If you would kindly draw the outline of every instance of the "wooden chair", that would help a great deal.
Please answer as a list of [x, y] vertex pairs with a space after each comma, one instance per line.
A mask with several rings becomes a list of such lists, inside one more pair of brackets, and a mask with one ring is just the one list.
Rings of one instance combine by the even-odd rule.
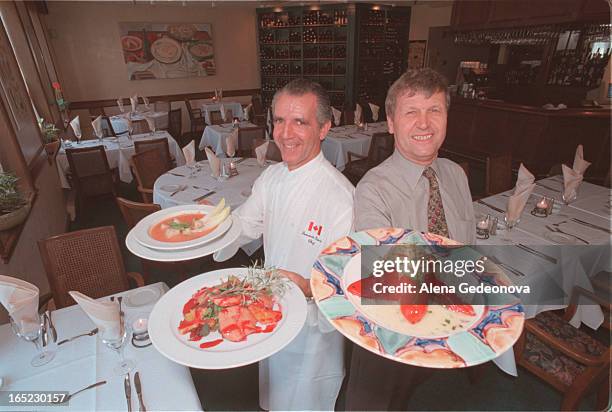
[[354, 109], [343, 109], [342, 112], [341, 121], [341, 125], [350, 125], [354, 124]]
[[159, 150], [149, 150], [143, 152], [134, 154], [130, 161], [131, 167], [137, 183], [137, 189], [141, 194], [144, 203], [152, 203], [153, 186], [157, 178], [168, 171], [170, 169], [167, 161]]
[[221, 115], [221, 111], [219, 110], [215, 110], [217, 111], [209, 111], [210, 124], [213, 125], [217, 125], [225, 123], [222, 118]]
[[130, 289], [130, 279], [134, 281], [136, 286], [145, 286], [141, 274], [130, 272], [126, 272], [115, 230], [112, 226], [95, 228], [71, 232], [51, 237], [38, 242], [39, 249], [53, 296], [54, 303], [57, 309], [76, 304], [67, 292], [73, 290], [78, 291], [92, 298], [99, 298]]
[[189, 99], [185, 99], [185, 104], [187, 108], [190, 120], [191, 126], [191, 138], [197, 138], [202, 135], [203, 131], [206, 126], [205, 119], [200, 109], [199, 108], [193, 109], [190, 103]]
[[348, 161], [343, 173], [355, 185], [365, 174], [368, 170], [376, 166], [392, 154], [394, 149], [394, 135], [384, 132], [382, 133], [374, 133], [371, 142], [368, 154], [367, 156], [356, 154], [352, 152], [348, 152]]
[[140, 220], [150, 214], [161, 210], [161, 208], [158, 204], [134, 202], [120, 197], [116, 197], [116, 202], [121, 212], [122, 216], [128, 227], [128, 229], [132, 229]]
[[250, 118], [252, 123], [259, 126], [265, 126], [266, 122], [266, 113], [264, 109], [260, 95], [253, 95], [251, 99], [252, 107], [252, 115]]
[[251, 156], [254, 152], [254, 142], [258, 139], [262, 140], [265, 139], [265, 127], [259, 126], [252, 127], [240, 128], [238, 134], [238, 146], [236, 150], [236, 156], [246, 157]]
[[[282, 162], [282, 158], [280, 150], [278, 146], [274, 140], [269, 140], [269, 144], [266, 153], [266, 159], [278, 162]], [[255, 139], [253, 142], [253, 157], [256, 157], [255, 149], [267, 141], [264, 139]]]
[[175, 167], [174, 165], [175, 161], [170, 154], [169, 145], [167, 138], [163, 137], [158, 139], [138, 140], [134, 141], [134, 145], [135, 153], [140, 153], [149, 150], [159, 150], [162, 155], [166, 160], [168, 164], [168, 169]]
[[577, 410], [581, 400], [589, 390], [594, 388], [599, 384], [597, 395], [597, 408], [602, 411], [608, 403], [609, 390], [610, 345], [600, 342], [581, 330], [574, 327], [568, 323], [576, 312], [578, 300], [581, 295], [599, 304], [609, 313], [612, 308], [610, 302], [580, 287], [574, 287], [569, 305], [563, 317], [549, 311], [540, 313], [534, 318], [526, 320], [524, 330], [519, 340], [514, 346], [515, 357], [518, 364], [545, 381], [564, 394], [560, 409], [564, 411]]
[[[103, 115], [101, 118], [101, 125], [103, 133], [103, 137], [116, 137], [116, 134], [113, 127], [111, 122], [108, 116]], [[90, 119], [91, 121], [95, 120], [98, 116], [91, 116]]]
[[182, 115], [181, 108], [177, 108], [169, 111], [168, 116], [168, 127], [167, 131], [173, 138], [183, 146], [182, 137]]
[[86, 198], [108, 195], [116, 196], [116, 185], [118, 178], [117, 174], [110, 169], [104, 146], [98, 146], [79, 148], [70, 148], [66, 149], [66, 154], [70, 169], [70, 177], [71, 183], [75, 190], [79, 207], [82, 207]]
[[507, 153], [508, 154], [492, 155], [486, 157], [485, 166], [485, 197], [500, 193], [510, 189], [513, 187], [512, 169], [512, 158], [511, 154]]

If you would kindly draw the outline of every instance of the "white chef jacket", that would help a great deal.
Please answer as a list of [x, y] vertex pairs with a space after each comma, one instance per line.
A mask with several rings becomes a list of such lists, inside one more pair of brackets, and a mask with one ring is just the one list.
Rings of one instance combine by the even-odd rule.
[[[326, 246], [350, 232], [353, 218], [353, 185], [319, 153], [317, 157], [291, 172], [284, 163], [269, 166], [255, 182], [251, 195], [244, 204], [234, 212], [233, 217], [239, 219], [242, 225], [242, 232], [237, 241], [215, 254], [215, 260], [222, 261], [234, 255], [240, 246], [257, 238], [263, 234], [266, 266], [279, 268], [294, 272], [308, 279], [315, 260]], [[265, 410], [333, 410], [344, 375], [343, 352], [343, 338], [327, 321], [313, 302], [309, 302], [306, 324], [296, 338], [280, 352], [259, 363], [260, 406]]]

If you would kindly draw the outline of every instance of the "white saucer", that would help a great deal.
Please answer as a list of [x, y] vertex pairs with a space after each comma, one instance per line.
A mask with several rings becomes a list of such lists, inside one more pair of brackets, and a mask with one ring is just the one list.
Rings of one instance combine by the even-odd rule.
[[161, 291], [158, 287], [154, 288], [150, 287], [151, 288], [141, 288], [134, 291], [129, 294], [125, 300], [127, 306], [131, 307], [135, 307], [144, 306], [152, 303], [158, 300], [161, 295]]

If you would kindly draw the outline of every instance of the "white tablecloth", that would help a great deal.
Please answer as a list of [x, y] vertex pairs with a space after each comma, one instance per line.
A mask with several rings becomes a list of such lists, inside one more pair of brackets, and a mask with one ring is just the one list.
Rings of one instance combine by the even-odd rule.
[[[118, 168], [120, 180], [126, 183], [130, 183], [133, 179], [129, 163], [130, 158], [134, 153], [134, 144], [125, 135], [117, 139], [113, 138], [106, 138], [101, 142], [97, 140], [85, 140], [78, 144], [73, 143], [71, 147], [76, 148], [97, 146], [103, 144], [105, 148], [106, 155], [111, 169]], [[159, 131], [154, 134], [146, 133], [132, 136], [132, 140], [147, 140], [165, 137], [168, 139], [170, 152], [171, 156], [176, 160], [177, 165], [185, 165], [185, 158], [179, 145], [169, 133], [165, 131]], [[66, 175], [69, 171], [69, 166], [64, 147], [62, 147], [59, 152], [56, 158], [56, 162], [61, 185], [62, 188], [70, 188]]]
[[321, 149], [326, 159], [332, 163], [338, 170], [343, 171], [348, 160], [348, 151], [367, 157], [373, 133], [388, 132], [387, 122], [373, 123], [367, 125], [367, 130], [358, 130], [357, 126], [353, 125], [341, 126], [332, 128], [322, 143]]
[[[220, 125], [210, 125], [205, 127], [201, 140], [199, 144], [199, 149], [203, 151], [206, 146], [211, 146], [217, 156], [225, 157], [226, 149], [226, 139], [234, 129], [232, 123], [225, 123]], [[255, 127], [256, 125], [249, 122], [240, 122], [239, 127], [245, 128], [248, 127]]]
[[[176, 168], [158, 178], [154, 185], [153, 202], [158, 204], [163, 208], [184, 204], [197, 203], [193, 200], [211, 191], [217, 192], [205, 199], [216, 205], [223, 197], [233, 210], [242, 204], [250, 196], [252, 186], [264, 169], [258, 165], [255, 158], [248, 158], [236, 165], [239, 174], [224, 181], [219, 181], [211, 176], [210, 168], [207, 161], [199, 162], [202, 166], [200, 170], [190, 169], [186, 166]], [[262, 245], [262, 239], [257, 239], [241, 248], [250, 256]], [[171, 185], [182, 185], [187, 187], [173, 196], [164, 187]]]
[[[604, 199], [609, 199], [609, 189], [587, 183], [582, 183], [576, 203], [580, 208], [571, 204], [567, 207], [560, 202], [562, 181], [559, 175], [537, 182], [551, 189], [537, 185], [524, 210], [519, 224], [510, 231], [498, 231], [496, 235], [484, 240], [478, 240], [477, 245], [509, 245], [494, 249], [496, 259], [523, 273], [523, 277], [506, 271], [513, 283], [531, 285], [532, 293], [556, 293], [550, 289], [557, 287], [569, 296], [574, 286], [580, 286], [588, 290], [593, 290], [589, 278], [603, 270], [611, 271], [610, 248], [568, 247], [560, 248], [549, 235], [550, 230], [545, 227], [558, 223], [560, 229], [585, 239], [592, 245], [610, 245], [610, 235], [603, 231], [587, 227], [571, 220], [575, 218], [606, 228], [610, 228], [610, 213], [598, 215], [584, 210], [599, 210]], [[598, 328], [603, 320], [603, 314], [597, 305], [583, 303], [570, 323], [576, 327], [583, 323], [594, 329]], [[536, 217], [530, 214], [536, 202], [540, 200], [542, 195], [551, 196], [559, 201], [554, 213], [546, 218]], [[547, 301], [542, 297], [537, 304], [525, 305], [526, 318], [531, 318], [543, 311], [560, 309], [566, 306], [562, 301], [551, 300]], [[494, 361], [504, 371], [516, 376], [517, 372], [513, 352], [509, 351]], [[510, 246], [519, 244], [527, 245], [558, 260], [560, 264], [554, 265], [517, 247]], [[495, 207], [506, 210], [509, 191], [481, 200]], [[474, 201], [475, 213], [495, 215], [503, 222], [503, 214]], [[584, 245], [577, 240], [575, 245]]]
[[[206, 124], [211, 125], [210, 114], [211, 111], [219, 111], [223, 103], [225, 110], [232, 110], [233, 116], [231, 117], [236, 117], [240, 120], [244, 119], [243, 118], [243, 110], [241, 104], [237, 102], [229, 102], [208, 103], [202, 104], [201, 109], [204, 116]], [[233, 119], [226, 119], [227, 121], [231, 121]]]
[[[145, 115], [153, 118], [155, 122], [156, 128], [159, 130], [168, 128], [168, 112], [155, 112], [151, 111], [146, 113], [140, 112], [135, 112], [131, 113], [132, 120], [134, 123], [134, 134], [148, 132], [149, 128], [145, 119]], [[111, 115], [110, 119], [114, 132], [118, 135], [128, 131], [128, 125], [126, 117], [127, 117], [128, 113], [112, 116]]]
[[[84, 392], [71, 399], [68, 406], [36, 407], [28, 408], [21, 406], [12, 410], [69, 410], [74, 411], [99, 410], [118, 411], [127, 409], [122, 376], [113, 376], [113, 367], [120, 362], [118, 354], [104, 345], [97, 336], [79, 338], [62, 346], [50, 345], [56, 352], [55, 358], [46, 365], [39, 367], [30, 367], [30, 360], [36, 353], [35, 345], [20, 339], [14, 334], [10, 324], [0, 325], [0, 377], [4, 379], [3, 391], [67, 391], [71, 393], [98, 381], [106, 380], [107, 384]], [[133, 377], [135, 370], [140, 372], [144, 402], [148, 410], [201, 410], [202, 408], [188, 368], [173, 362], [163, 356], [152, 346], [145, 348], [136, 348], [129, 344], [124, 349], [125, 356], [135, 362], [135, 369], [131, 372], [132, 386], [132, 402], [133, 410], [138, 410], [138, 403]], [[58, 332], [58, 341], [90, 330], [96, 327], [78, 305], [70, 307], [54, 311], [52, 317]], [[131, 320], [137, 312], [146, 315], [151, 312], [154, 302], [145, 306], [131, 307], [123, 299], [126, 319]], [[164, 293], [168, 288], [162, 282], [144, 287], [157, 289]], [[125, 296], [135, 293], [137, 289], [118, 294]]]

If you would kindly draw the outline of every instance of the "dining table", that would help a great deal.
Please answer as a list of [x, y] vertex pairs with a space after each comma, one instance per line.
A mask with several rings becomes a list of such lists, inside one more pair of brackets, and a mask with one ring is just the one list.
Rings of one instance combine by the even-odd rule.
[[111, 137], [100, 140], [96, 139], [86, 140], [79, 142], [64, 142], [58, 152], [56, 159], [56, 164], [60, 181], [61, 188], [71, 189], [67, 176], [70, 170], [65, 148], [82, 148], [103, 145], [111, 169], [118, 168], [120, 181], [130, 183], [133, 179], [129, 163], [131, 156], [135, 153], [134, 144], [135, 141], [158, 139], [164, 137], [168, 140], [170, 152], [171, 156], [175, 159], [177, 165], [181, 165], [185, 164], [185, 157], [179, 145], [167, 131], [158, 131], [151, 133], [136, 134], [131, 136], [125, 135], [118, 137]]
[[[62, 340], [92, 331], [96, 326], [78, 304], [50, 312], [58, 337], [57, 343], [49, 343], [47, 348], [55, 352], [55, 358], [45, 365], [37, 367], [30, 366], [30, 360], [37, 351], [35, 345], [17, 337], [9, 324], [0, 325], [0, 391], [10, 391], [14, 393], [29, 391], [36, 393], [43, 391], [48, 393], [55, 392], [73, 393], [94, 383], [102, 381], [107, 383], [78, 394], [69, 400], [68, 404], [51, 405], [47, 406], [9, 405], [5, 396], [0, 410], [36, 410], [75, 411], [98, 410], [112, 411], [127, 410], [127, 402], [124, 387], [124, 375], [117, 375], [113, 370], [120, 360], [118, 353], [105, 346], [97, 335], [80, 337], [64, 344], [58, 345]], [[132, 410], [140, 410], [134, 379], [135, 371], [139, 372], [143, 400], [147, 410], [203, 410], [188, 367], [171, 361], [160, 354], [153, 345], [135, 347], [129, 339], [124, 349], [124, 356], [134, 362], [134, 368], [130, 373]], [[124, 315], [128, 325], [136, 319], [147, 319], [156, 302], [169, 289], [165, 283], [159, 282], [112, 295], [116, 297], [122, 296]], [[108, 296], [98, 300], [109, 300]]]
[[144, 117], [151, 117], [154, 121], [157, 130], [168, 128], [168, 112], [163, 111], [159, 112], [144, 109], [133, 112], [128, 112], [115, 115], [109, 118], [114, 132], [118, 135], [128, 132], [128, 124], [127, 117], [130, 116], [134, 128], [133, 133], [137, 134], [141, 133], [148, 132], [149, 128]]
[[[235, 128], [234, 124], [231, 122], [215, 125], [209, 125], [205, 127], [199, 145], [199, 149], [203, 151], [206, 146], [212, 147], [213, 151], [217, 156], [224, 157], [226, 156], [227, 143], [226, 142], [227, 138]], [[238, 123], [237, 128], [257, 127], [255, 124], [246, 121], [242, 121]]]
[[[208, 161], [202, 161], [193, 166], [183, 166], [175, 168], [164, 174], [155, 181], [153, 191], [153, 202], [160, 205], [163, 209], [179, 205], [194, 204], [204, 199], [214, 205], [222, 199], [234, 210], [244, 203], [251, 194], [251, 190], [255, 181], [272, 162], [267, 161], [265, 166], [260, 166], [255, 158], [233, 158], [220, 160], [234, 163], [239, 174], [228, 178], [216, 178], [211, 175], [211, 171]], [[242, 249], [250, 256], [262, 245], [262, 239], [257, 239], [245, 245]]]
[[227, 121], [231, 120], [235, 117], [239, 119], [239, 120], [243, 120], [244, 114], [241, 104], [237, 102], [231, 101], [223, 101], [219, 102], [206, 102], [201, 105], [201, 111], [204, 116], [206, 125], [211, 125], [210, 112], [216, 111], [220, 111], [222, 104], [225, 110], [232, 110], [232, 119], [226, 119]]
[[[487, 215], [498, 220], [496, 233], [485, 239], [477, 239], [476, 245], [487, 257], [495, 259], [512, 282], [518, 285], [529, 285], [531, 289], [529, 300], [524, 303], [525, 317], [529, 319], [544, 311], [567, 308], [572, 290], [576, 285], [593, 292], [592, 284], [589, 279], [602, 271], [612, 271], [612, 262], [610, 252], [612, 225], [610, 210], [612, 190], [586, 182], [580, 184], [577, 200], [565, 205], [561, 198], [563, 190], [563, 176], [556, 175], [537, 181], [524, 209], [518, 224], [509, 230], [504, 226], [504, 216], [511, 190], [474, 201], [476, 221]], [[581, 301], [570, 323], [577, 328], [583, 323], [593, 329], [597, 329], [605, 318], [600, 307], [595, 302]], [[516, 376], [517, 372], [512, 351], [508, 351], [494, 361], [503, 370]], [[549, 216], [538, 216], [530, 213], [543, 198], [554, 199], [554, 206]]]
[[366, 123], [363, 128], [353, 125], [338, 126], [331, 128], [322, 143], [321, 149], [326, 159], [339, 170], [343, 171], [348, 161], [348, 152], [350, 152], [367, 157], [373, 133], [388, 132], [387, 122]]

